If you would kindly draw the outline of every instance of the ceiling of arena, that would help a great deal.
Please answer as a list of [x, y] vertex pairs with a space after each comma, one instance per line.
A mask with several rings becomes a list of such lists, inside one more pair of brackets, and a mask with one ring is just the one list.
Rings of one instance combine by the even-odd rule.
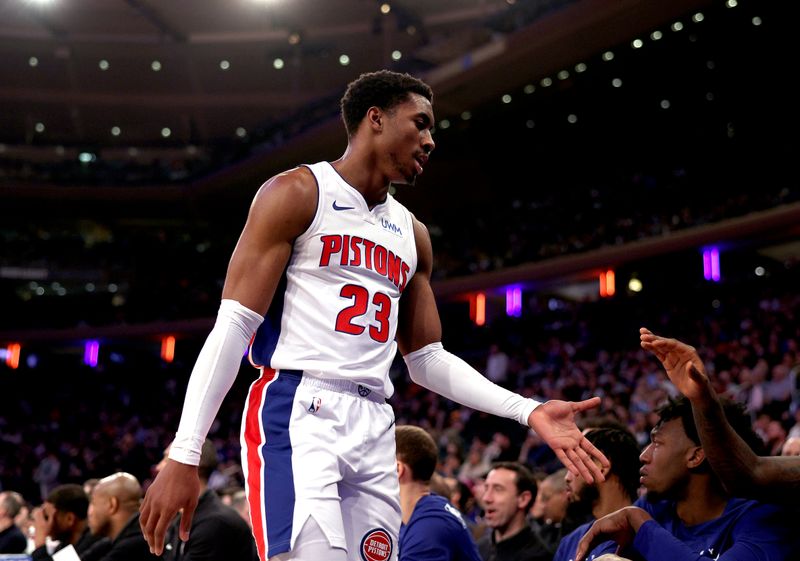
[[[251, 141], [283, 123], [319, 112], [321, 126], [316, 141], [343, 144], [342, 130], [330, 112], [346, 84], [363, 72], [386, 67], [411, 72], [428, 80], [435, 88], [437, 114], [456, 113], [581, 60], [585, 57], [708, 3], [702, 0], [678, 0], [666, 3], [637, 0], [185, 0], [0, 0], [0, 151], [30, 161], [74, 158], [82, 149], [102, 150], [106, 157], [140, 155], [152, 150], [198, 153], [220, 144]], [[314, 142], [305, 142], [309, 151], [317, 148]]]

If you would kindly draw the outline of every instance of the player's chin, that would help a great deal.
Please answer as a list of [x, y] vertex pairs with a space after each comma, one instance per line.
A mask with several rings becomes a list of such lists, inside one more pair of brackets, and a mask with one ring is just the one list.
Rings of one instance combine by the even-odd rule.
[[393, 184], [400, 185], [407, 185], [411, 186], [415, 185], [417, 175], [415, 174], [408, 175], [404, 173], [402, 177], [392, 181]]

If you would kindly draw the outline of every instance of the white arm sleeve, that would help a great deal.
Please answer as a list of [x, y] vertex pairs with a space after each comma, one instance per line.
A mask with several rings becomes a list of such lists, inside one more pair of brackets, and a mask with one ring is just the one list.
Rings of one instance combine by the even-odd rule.
[[169, 458], [185, 464], [198, 465], [203, 443], [225, 396], [231, 387], [238, 373], [242, 358], [254, 332], [263, 321], [263, 317], [234, 300], [224, 299], [221, 303], [215, 324], [199, 354], [189, 380], [178, 430], [169, 452]]
[[436, 342], [428, 345], [404, 356], [411, 379], [416, 383], [447, 398], [474, 409], [516, 420], [527, 427], [530, 414], [541, 402], [522, 397], [491, 382], [461, 359], [443, 349], [442, 343]]

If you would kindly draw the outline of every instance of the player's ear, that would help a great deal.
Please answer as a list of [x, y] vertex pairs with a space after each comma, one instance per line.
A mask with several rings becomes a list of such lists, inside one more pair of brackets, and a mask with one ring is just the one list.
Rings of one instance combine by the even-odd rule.
[[383, 127], [383, 111], [379, 108], [375, 106], [371, 106], [367, 111], [366, 118], [368, 122], [371, 129], [377, 132], [381, 131]]
[[696, 468], [700, 466], [705, 460], [705, 456], [704, 449], [699, 446], [692, 448], [687, 461], [688, 468]]

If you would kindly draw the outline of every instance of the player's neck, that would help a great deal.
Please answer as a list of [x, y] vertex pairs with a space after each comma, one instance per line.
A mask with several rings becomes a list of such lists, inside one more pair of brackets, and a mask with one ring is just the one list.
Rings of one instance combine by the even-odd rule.
[[596, 520], [620, 509], [631, 505], [632, 503], [629, 496], [618, 486], [612, 487], [604, 486], [599, 489], [599, 497], [594, 503], [592, 509], [592, 515]]
[[420, 482], [409, 482], [400, 485], [400, 499], [402, 518], [402, 523], [407, 524], [410, 519], [417, 504], [422, 497], [430, 494], [430, 485]]
[[694, 525], [712, 520], [722, 515], [729, 499], [720, 488], [713, 484], [712, 475], [696, 475], [691, 477], [684, 497], [676, 502], [676, 512], [681, 521], [688, 526]]
[[385, 201], [390, 183], [378, 167], [377, 156], [350, 144], [347, 149], [342, 157], [332, 163], [333, 167], [348, 184], [361, 193], [370, 209]]

